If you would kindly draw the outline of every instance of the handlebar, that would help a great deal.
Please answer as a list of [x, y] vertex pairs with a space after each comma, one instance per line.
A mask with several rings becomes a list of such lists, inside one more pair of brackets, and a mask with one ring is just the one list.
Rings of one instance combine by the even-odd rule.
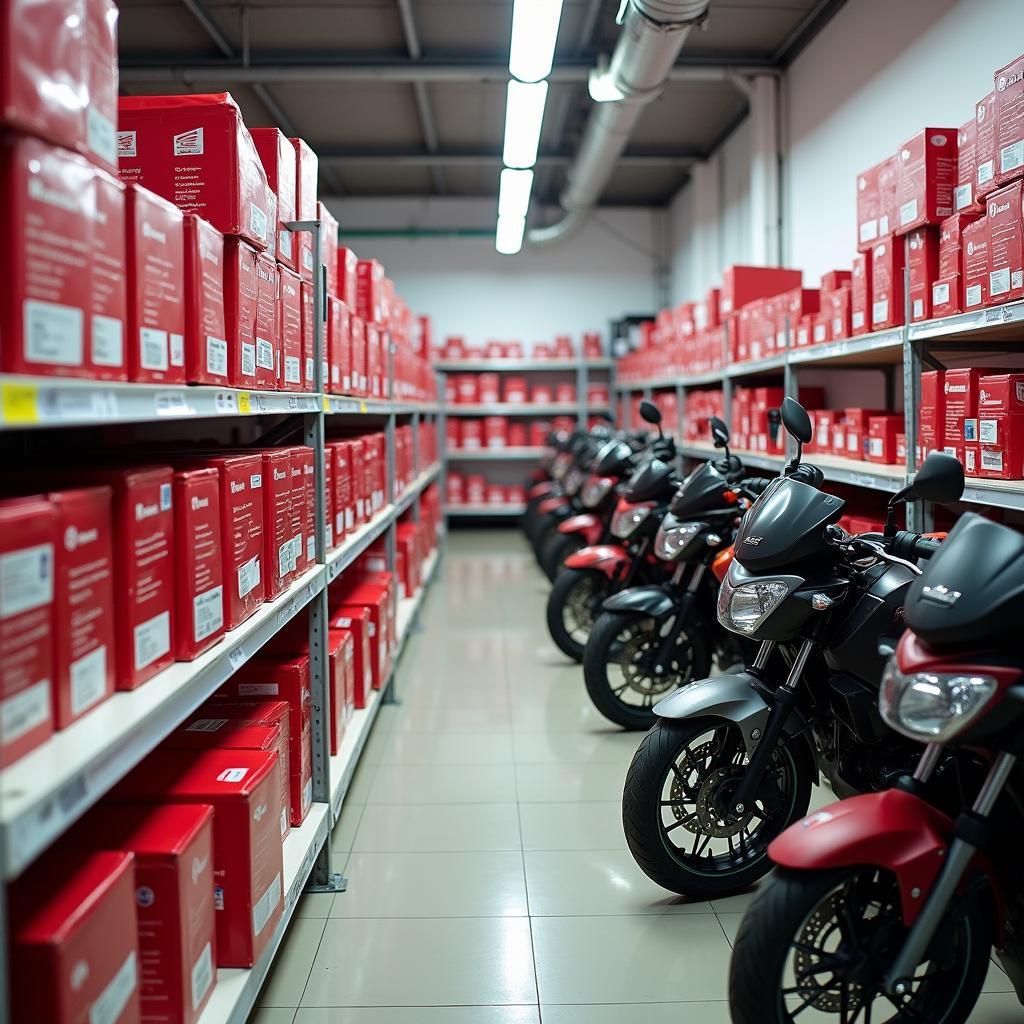
[[739, 481], [739, 486], [741, 490], [754, 497], [759, 497], [767, 488], [772, 483], [774, 478], [756, 477], [748, 477]]
[[930, 559], [941, 547], [941, 541], [924, 537], [908, 531], [898, 531], [890, 546], [892, 553], [897, 556], [908, 559]]

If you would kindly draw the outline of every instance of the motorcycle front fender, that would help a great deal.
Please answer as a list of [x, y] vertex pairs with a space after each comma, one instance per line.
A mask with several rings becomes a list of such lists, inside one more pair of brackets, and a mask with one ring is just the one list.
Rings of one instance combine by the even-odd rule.
[[669, 614], [675, 607], [675, 601], [664, 589], [654, 586], [631, 587], [608, 598], [601, 604], [604, 610], [618, 612], [636, 612], [659, 619]]
[[945, 855], [953, 838], [954, 826], [950, 818], [917, 796], [899, 789], [891, 789], [880, 792], [858, 795], [830, 805], [807, 816], [790, 827], [768, 846], [770, 859], [782, 867], [799, 870], [826, 870], [859, 865], [879, 866], [893, 873], [899, 885], [903, 921], [909, 927], [917, 917], [945, 861]]
[[543, 515], [549, 514], [555, 512], [568, 505], [568, 499], [563, 496], [554, 496], [545, 499], [538, 505], [538, 512]]
[[551, 495], [557, 488], [556, 482], [550, 480], [544, 480], [531, 487], [528, 492], [528, 499], [531, 500]]
[[755, 688], [755, 677], [745, 672], [716, 676], [685, 685], [654, 705], [653, 712], [663, 719], [683, 719], [703, 717], [716, 717], [735, 723], [741, 731], [748, 754], [752, 754], [759, 738], [763, 733], [771, 709]]
[[567, 568], [586, 570], [597, 570], [602, 572], [610, 579], [615, 579], [621, 567], [630, 561], [630, 556], [624, 547], [613, 545], [592, 545], [575, 552], [565, 559], [564, 564]]
[[580, 534], [587, 545], [595, 544], [600, 538], [602, 530], [601, 522], [592, 514], [581, 514], [569, 517], [558, 525], [559, 532], [565, 534]]

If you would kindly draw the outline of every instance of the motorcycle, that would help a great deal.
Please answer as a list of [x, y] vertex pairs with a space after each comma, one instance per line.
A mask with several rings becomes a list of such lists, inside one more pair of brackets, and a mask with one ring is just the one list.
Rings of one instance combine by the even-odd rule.
[[801, 463], [802, 445], [812, 438], [811, 424], [802, 406], [787, 397], [780, 410], [788, 432], [798, 440], [797, 455], [746, 514], [736, 535], [734, 559], [718, 595], [718, 620], [724, 627], [761, 644], [750, 668], [685, 686], [654, 707], [659, 719], [640, 746], [629, 768], [623, 794], [623, 825], [630, 850], [640, 867], [659, 885], [689, 897], [720, 898], [746, 889], [769, 871], [768, 844], [807, 811], [812, 786], [823, 773], [838, 796], [885, 788], [916, 762], [917, 750], [880, 722], [876, 695], [884, 666], [878, 641], [893, 643], [902, 630], [902, 602], [919, 569], [907, 556], [919, 550], [920, 537], [895, 529], [898, 504], [914, 498], [952, 502], [963, 493], [963, 471], [957, 459], [938, 453], [929, 456], [912, 484], [890, 498], [885, 533], [850, 536], [836, 525], [845, 502], [820, 490], [821, 471]]
[[604, 600], [584, 650], [583, 665], [586, 690], [595, 707], [610, 721], [627, 729], [649, 729], [656, 720], [652, 705], [664, 694], [710, 672], [713, 655], [720, 666], [730, 666], [743, 659], [743, 648], [733, 633], [712, 626], [718, 588], [716, 576], [708, 571], [721, 553], [729, 549], [742, 511], [770, 480], [738, 482], [743, 466], [728, 450], [729, 431], [722, 421], [713, 417], [711, 425], [714, 444], [725, 452], [724, 460], [710, 460], [697, 467], [683, 480], [670, 502], [652, 547], [655, 555], [673, 571], [669, 581], [622, 589]]
[[[1020, 1001], [1024, 1003], [1024, 878], [1020, 870], [1020, 837], [1024, 819], [1024, 779], [1016, 762], [1024, 749], [1024, 669], [1018, 637], [1024, 604], [1024, 535], [969, 512], [963, 516], [907, 594], [904, 612], [907, 628], [888, 664], [879, 695], [882, 719], [902, 736], [925, 745], [912, 776], [901, 778], [894, 787], [826, 807], [781, 834], [768, 851], [779, 867], [748, 909], [737, 939], [730, 971], [730, 1003], [736, 1024], [787, 1024], [808, 1008], [844, 1022], [888, 1020], [956, 1024], [967, 1021], [984, 981], [993, 944]], [[947, 775], [940, 792], [958, 801], [951, 814], [934, 799], [936, 776]]]

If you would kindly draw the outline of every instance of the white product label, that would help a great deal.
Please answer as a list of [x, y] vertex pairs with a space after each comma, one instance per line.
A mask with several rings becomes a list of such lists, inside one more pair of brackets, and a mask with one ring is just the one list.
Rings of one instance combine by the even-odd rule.
[[290, 539], [280, 546], [278, 558], [278, 572], [279, 578], [285, 577], [290, 571], [293, 565], [292, 556], [293, 545]]
[[858, 450], [858, 438], [856, 434], [849, 434], [847, 437], [847, 451], [856, 453]]
[[275, 369], [273, 345], [267, 339], [256, 337], [256, 359], [257, 365], [263, 368], [273, 370]]
[[275, 696], [279, 694], [279, 684], [275, 683], [241, 683], [238, 688], [240, 696]]
[[250, 486], [252, 490], [261, 489], [262, 485], [262, 474], [252, 474], [250, 477]]
[[949, 303], [950, 291], [950, 287], [948, 283], [938, 283], [933, 285], [932, 292], [932, 299], [933, 305], [943, 305]]
[[193, 598], [194, 641], [199, 642], [212, 635], [223, 626], [223, 586], [217, 586]]
[[312, 357], [307, 357], [305, 367], [305, 379], [307, 382], [311, 382], [314, 376], [313, 369], [314, 363]]
[[889, 233], [889, 219], [887, 214], [879, 217], [879, 237], [883, 237]]
[[968, 182], [955, 188], [954, 193], [954, 208], [958, 211], [970, 206], [973, 202], [973, 184]]
[[900, 224], [903, 226], [911, 222], [917, 218], [918, 214], [918, 204], [916, 198], [903, 204], [900, 208]]
[[194, 964], [191, 971], [191, 988], [192, 1008], [193, 1012], [197, 1011], [212, 983], [214, 975], [213, 968], [211, 943], [208, 942]]
[[175, 334], [169, 334], [170, 360], [171, 365], [180, 366], [184, 366], [184, 339], [183, 335]]
[[0, 618], [7, 618], [26, 611], [52, 603], [54, 590], [54, 550], [52, 544], [43, 544], [14, 551], [0, 557]]
[[964, 423], [964, 441], [978, 441], [978, 422], [976, 418], [965, 418]]
[[171, 508], [172, 498], [172, 493], [171, 484], [167, 483], [160, 485], [160, 493], [159, 498], [161, 511], [167, 511]]
[[864, 326], [865, 322], [865, 315], [863, 310], [857, 310], [852, 313], [851, 321], [853, 329], [857, 330]]
[[267, 238], [267, 228], [268, 226], [266, 213], [254, 204], [250, 204], [250, 228], [254, 235], [262, 240]]
[[302, 261], [304, 268], [312, 272], [313, 267], [313, 257], [312, 250], [308, 248], [305, 248], [302, 253]]
[[217, 885], [214, 889], [214, 903], [216, 911], [224, 911], [224, 894], [222, 886]]
[[218, 731], [228, 723], [229, 719], [200, 719], [188, 725], [185, 731], [203, 733], [213, 733]]
[[312, 562], [315, 558], [315, 536], [312, 535], [306, 538], [306, 558], [307, 562]]
[[869, 454], [875, 457], [881, 457], [883, 453], [883, 440], [880, 438], [869, 438]]
[[204, 129], [200, 127], [173, 136], [173, 156], [187, 156], [202, 155], [204, 151]]
[[160, 370], [168, 370], [168, 339], [167, 332], [150, 328], [142, 327], [140, 331], [140, 363], [145, 369]]
[[977, 182], [978, 186], [983, 185], [992, 180], [994, 176], [994, 160], [990, 160], [978, 165], [977, 170]]
[[815, 324], [813, 332], [813, 339], [815, 343], [824, 342], [826, 334], [825, 324]]
[[241, 347], [241, 371], [244, 376], [253, 376], [255, 373], [255, 347], [253, 344], [242, 342]]
[[[329, 521], [325, 523], [326, 543], [329, 549], [334, 547], [334, 531], [333, 524]], [[310, 557], [311, 562], [315, 556], [315, 555]]]
[[1011, 275], [1011, 288], [1017, 289], [1024, 286], [1024, 270], [1014, 270]]
[[979, 440], [984, 443], [989, 443], [994, 444], [998, 442], [998, 421], [993, 419], [981, 419], [979, 422]]
[[216, 376], [226, 377], [228, 373], [228, 346], [226, 341], [213, 336], [207, 336], [206, 341], [207, 358], [206, 363], [207, 372]]
[[102, 645], [70, 664], [70, 693], [72, 714], [78, 716], [102, 698], [106, 692], [106, 646]]
[[217, 781], [228, 783], [238, 783], [244, 780], [248, 773], [248, 769], [244, 767], [237, 767], [235, 768], [227, 768], [221, 771], [217, 776]]
[[134, 632], [134, 662], [136, 671], [151, 664], [170, 650], [170, 613], [166, 611], [135, 627]]
[[284, 361], [284, 378], [286, 382], [293, 383], [301, 383], [300, 370], [300, 359], [294, 356], [285, 356]]
[[969, 308], [973, 306], [980, 305], [982, 296], [980, 284], [976, 284], [967, 287], [965, 291], [965, 306]]
[[95, 364], [105, 366], [122, 366], [124, 361], [123, 324], [119, 319], [93, 314], [91, 321], [91, 358]]
[[1008, 292], [1010, 288], [1010, 275], [1009, 268], [1004, 268], [998, 271], [994, 271], [990, 273], [990, 294], [993, 296]]
[[84, 315], [82, 310], [59, 304], [26, 299], [23, 306], [24, 350], [26, 360], [53, 365], [80, 366], [83, 362], [84, 348]]
[[816, 443], [823, 448], [829, 445], [830, 428], [829, 423], [823, 423], [819, 425], [817, 432], [817, 438]]
[[843, 332], [843, 322], [841, 317], [835, 317], [832, 322], [832, 326], [833, 336], [836, 337], [840, 336]]
[[5, 746], [12, 743], [21, 737], [50, 720], [51, 716], [51, 685], [49, 679], [44, 679], [28, 687], [0, 702], [0, 745]]
[[308, 810], [312, 802], [312, 779], [308, 779], [303, 787], [302, 796], [302, 809], [304, 814]]
[[859, 239], [861, 243], [871, 242], [878, 237], [878, 221], [875, 217], [860, 224], [859, 231]]
[[968, 475], [974, 474], [976, 471], [976, 452], [973, 448], [965, 450], [965, 470]]
[[271, 917], [281, 900], [281, 877], [278, 872], [270, 885], [254, 906], [252, 913], [254, 935], [259, 935]]
[[116, 134], [116, 145], [118, 158], [135, 158], [137, 155], [137, 133], [134, 131], [118, 131]]
[[873, 303], [872, 310], [872, 323], [876, 324], [884, 322], [888, 319], [889, 309], [889, 303], [887, 298]]
[[912, 306], [912, 317], [916, 319], [920, 319], [924, 317], [924, 308], [922, 299], [914, 299]]
[[1001, 174], [1010, 171], [1024, 165], [1024, 140], [1022, 140], [1002, 148], [999, 154]]
[[237, 572], [238, 578], [238, 592], [240, 599], [246, 596], [260, 583], [260, 569], [259, 556], [255, 556], [240, 567]]
[[293, 254], [292, 233], [289, 229], [282, 228], [279, 232], [278, 247], [279, 252], [284, 255], [290, 260]]
[[981, 468], [986, 470], [999, 471], [1003, 471], [1003, 452], [1000, 450], [993, 451], [989, 450], [981, 450]]
[[335, 516], [334, 531], [340, 536], [344, 530], [344, 511], [339, 511]]
[[303, 547], [302, 534], [297, 534], [290, 540], [290, 569], [295, 570], [299, 560], [302, 556]]
[[133, 950], [90, 1008], [89, 1013], [89, 1024], [115, 1024], [121, 1017], [137, 985], [137, 973], [136, 952]]
[[95, 108], [91, 103], [87, 110], [87, 144], [90, 151], [95, 154], [108, 164], [115, 165], [118, 157], [118, 145], [115, 127], [112, 121]]

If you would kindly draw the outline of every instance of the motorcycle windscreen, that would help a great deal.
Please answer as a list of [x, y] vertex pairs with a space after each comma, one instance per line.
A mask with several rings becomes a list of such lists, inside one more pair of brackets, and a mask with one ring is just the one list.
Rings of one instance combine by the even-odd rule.
[[595, 474], [602, 476], [622, 476], [629, 470], [634, 453], [628, 444], [620, 441], [612, 440], [600, 452], [594, 466]]
[[845, 501], [809, 485], [789, 478], [780, 478], [770, 485], [743, 518], [735, 543], [736, 561], [755, 574], [781, 569], [828, 552], [825, 528], [841, 517]]
[[729, 505], [724, 496], [730, 488], [729, 482], [717, 467], [711, 462], [705, 462], [692, 471], [681, 483], [670, 505], [670, 511], [682, 519], [698, 517], [704, 512], [722, 509]]
[[924, 573], [914, 581], [907, 596], [904, 612], [906, 623], [921, 640], [933, 647], [985, 642], [1012, 635], [1024, 621], [1024, 534], [973, 513], [966, 513], [958, 521], [939, 550], [925, 565]]
[[653, 459], [637, 470], [631, 478], [623, 492], [623, 496], [633, 503], [657, 499], [666, 496], [671, 487], [673, 472], [672, 467], [659, 459]]

